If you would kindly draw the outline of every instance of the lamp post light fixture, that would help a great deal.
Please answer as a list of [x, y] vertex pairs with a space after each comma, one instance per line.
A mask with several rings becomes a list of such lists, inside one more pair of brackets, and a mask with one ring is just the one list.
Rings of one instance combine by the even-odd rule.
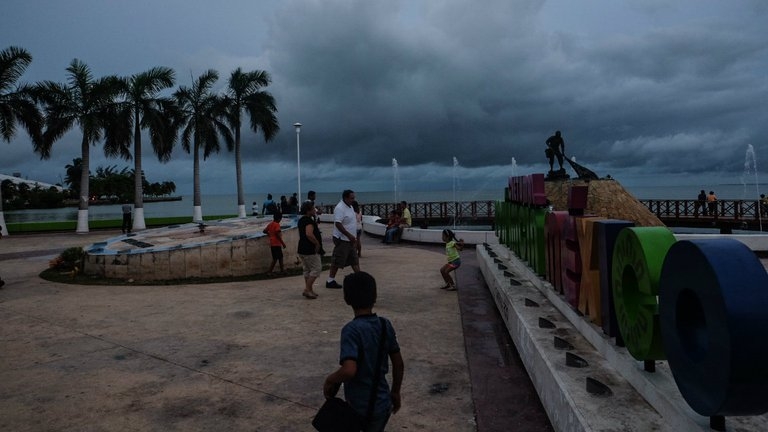
[[294, 125], [296, 132], [297, 159], [297, 177], [298, 189], [297, 191], [300, 204], [303, 200], [301, 193], [301, 178], [300, 155], [300, 131], [302, 124], [297, 121]]

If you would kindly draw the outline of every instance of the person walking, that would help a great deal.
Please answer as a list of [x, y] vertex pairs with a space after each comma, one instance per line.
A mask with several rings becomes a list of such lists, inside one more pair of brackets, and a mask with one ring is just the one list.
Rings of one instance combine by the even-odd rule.
[[315, 219], [316, 208], [312, 202], [307, 201], [302, 204], [300, 211], [301, 216], [298, 221], [298, 229], [299, 237], [297, 253], [302, 263], [305, 286], [302, 295], [308, 299], [315, 299], [319, 296], [313, 291], [313, 285], [322, 270], [321, 256], [325, 253], [322, 247], [322, 243], [321, 234]]
[[272, 277], [274, 268], [277, 263], [279, 263], [280, 273], [285, 275], [283, 259], [283, 250], [287, 247], [282, 237], [280, 222], [282, 218], [282, 214], [278, 212], [273, 215], [273, 221], [269, 223], [263, 231], [263, 233], [267, 234], [269, 239], [272, 261], [267, 274], [268, 276]]
[[354, 191], [348, 189], [343, 191], [342, 198], [336, 206], [334, 210], [334, 219], [333, 238], [334, 248], [332, 256], [332, 260], [329, 272], [329, 276], [326, 282], [326, 288], [336, 289], [343, 288], [335, 279], [336, 274], [339, 269], [350, 265], [355, 273], [359, 271], [359, 262], [356, 249], [357, 218], [351, 203], [356, 200]]
[[[400, 392], [404, 374], [404, 362], [394, 328], [388, 319], [376, 315], [373, 310], [377, 297], [376, 281], [370, 274], [363, 272], [348, 274], [344, 280], [344, 300], [353, 310], [354, 318], [342, 328], [340, 340], [339, 368], [326, 377], [323, 387], [323, 393], [326, 399], [334, 398], [343, 382], [344, 395], [347, 402], [363, 421], [362, 430], [368, 432], [379, 432], [383, 431], [391, 415], [397, 413], [401, 406]], [[392, 386], [388, 385], [386, 378], [389, 367], [387, 356], [392, 365]]]
[[441, 267], [440, 272], [446, 284], [446, 285], [440, 288], [449, 291], [457, 291], [456, 284], [449, 274], [461, 266], [460, 252], [464, 247], [464, 243], [463, 239], [457, 240], [454, 232], [449, 229], [445, 229], [442, 233], [442, 240], [446, 243], [445, 247], [447, 259], [447, 263]]
[[130, 233], [132, 228], [132, 207], [130, 203], [126, 203], [122, 205], [122, 234]]

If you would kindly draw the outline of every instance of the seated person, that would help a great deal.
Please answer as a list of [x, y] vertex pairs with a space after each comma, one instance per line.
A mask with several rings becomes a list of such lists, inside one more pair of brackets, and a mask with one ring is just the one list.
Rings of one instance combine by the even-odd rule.
[[383, 242], [388, 244], [392, 242], [400, 227], [401, 220], [399, 211], [393, 209], [390, 214], [386, 228], [385, 235]]
[[403, 232], [405, 228], [411, 227], [412, 223], [412, 217], [407, 205], [407, 201], [401, 201], [398, 205], [398, 209], [402, 216], [398, 232], [394, 238], [398, 243], [400, 240]]

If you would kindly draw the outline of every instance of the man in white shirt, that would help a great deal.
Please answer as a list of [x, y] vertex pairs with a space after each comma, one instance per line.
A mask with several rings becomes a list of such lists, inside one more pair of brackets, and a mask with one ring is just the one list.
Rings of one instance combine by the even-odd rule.
[[334, 210], [334, 220], [333, 237], [334, 247], [331, 266], [329, 272], [329, 276], [326, 283], [326, 288], [338, 289], [343, 287], [335, 279], [338, 269], [351, 266], [354, 272], [360, 271], [356, 247], [357, 218], [351, 203], [355, 200], [355, 193], [351, 190], [344, 190], [342, 194], [342, 199], [336, 206]]

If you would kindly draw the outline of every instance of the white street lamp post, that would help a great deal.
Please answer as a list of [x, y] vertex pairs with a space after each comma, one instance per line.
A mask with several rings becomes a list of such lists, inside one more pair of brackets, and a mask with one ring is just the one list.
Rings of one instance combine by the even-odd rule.
[[302, 124], [297, 121], [294, 125], [296, 132], [297, 157], [297, 173], [298, 191], [297, 191], [300, 204], [302, 202], [301, 187], [301, 179], [300, 156], [300, 131]]

